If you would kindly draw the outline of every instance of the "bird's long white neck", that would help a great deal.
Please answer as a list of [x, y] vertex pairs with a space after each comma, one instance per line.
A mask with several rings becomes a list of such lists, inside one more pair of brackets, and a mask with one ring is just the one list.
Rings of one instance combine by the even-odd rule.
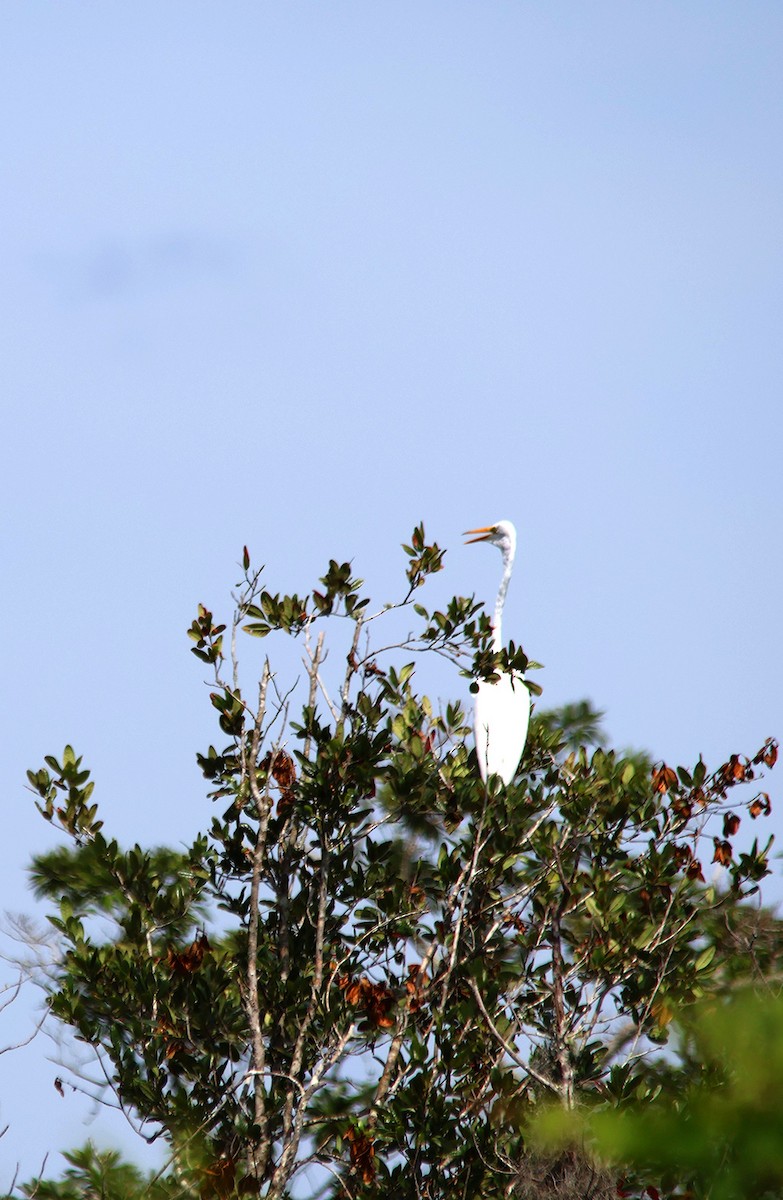
[[503, 574], [496, 601], [493, 625], [493, 649], [498, 652], [503, 648], [502, 635], [502, 614], [514, 561], [515, 548], [512, 546], [503, 552]]

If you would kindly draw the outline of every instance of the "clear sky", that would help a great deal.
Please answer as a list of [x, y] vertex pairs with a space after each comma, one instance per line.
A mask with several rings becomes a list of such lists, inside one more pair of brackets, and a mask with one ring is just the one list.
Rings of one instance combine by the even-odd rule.
[[[506, 632], [539, 661], [548, 705], [588, 696], [605, 711], [610, 738], [672, 761], [719, 760], [781, 734], [781, 314], [783, 310], [783, 8], [776, 3], [480, 0], [296, 2], [174, 0], [112, 4], [7, 0], [0, 8], [0, 152], [5, 169], [0, 204], [3, 543], [5, 656], [1, 770], [6, 842], [0, 909], [33, 912], [24, 865], [54, 841], [24, 789], [24, 771], [71, 741], [93, 769], [108, 830], [127, 841], [187, 843], [211, 815], [193, 755], [216, 736], [200, 670], [183, 634], [199, 601], [224, 607], [245, 542], [275, 590], [306, 590], [331, 558], [351, 558], [379, 601], [389, 598], [401, 571], [399, 546], [419, 519], [449, 552], [438, 588], [493, 600], [501, 564], [494, 550], [461, 546], [461, 530], [508, 516], [518, 524], [520, 551], [506, 611]], [[42, 1156], [92, 1137], [134, 1143], [77, 1097], [56, 1094], [43, 1040], [0, 1061], [0, 1188], [39, 1169]], [[2, 1014], [1, 1044], [29, 1030], [33, 996]], [[440, 694], [466, 695], [465, 681], [444, 673]]]

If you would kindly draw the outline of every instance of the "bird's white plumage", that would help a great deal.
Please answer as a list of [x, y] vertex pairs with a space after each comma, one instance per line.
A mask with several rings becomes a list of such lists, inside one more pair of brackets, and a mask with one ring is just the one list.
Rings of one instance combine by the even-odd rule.
[[526, 743], [530, 710], [530, 695], [521, 675], [514, 677], [507, 673], [501, 673], [497, 682], [480, 681], [475, 699], [474, 728], [479, 770], [483, 781], [493, 774], [499, 775], [507, 787], [514, 777]]
[[[499, 679], [492, 683], [483, 679], [478, 682], [474, 714], [474, 731], [479, 770], [484, 782], [493, 774], [498, 775], [506, 786], [513, 780], [523, 752], [527, 736], [530, 711], [530, 694], [521, 674], [512, 675], [501, 671]], [[494, 525], [466, 531], [477, 536], [470, 541], [486, 541], [500, 548], [503, 558], [503, 574], [497, 598], [493, 626], [493, 647], [497, 652], [502, 649], [502, 613], [516, 551], [516, 529], [510, 521], [501, 521]]]

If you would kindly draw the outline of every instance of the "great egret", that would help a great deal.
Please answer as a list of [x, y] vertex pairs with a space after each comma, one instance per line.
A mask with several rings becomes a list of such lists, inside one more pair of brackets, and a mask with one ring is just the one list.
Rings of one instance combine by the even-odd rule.
[[[479, 770], [483, 782], [496, 773], [507, 787], [515, 775], [526, 741], [530, 711], [530, 695], [522, 675], [500, 672], [500, 677], [495, 683], [480, 679], [475, 699], [474, 728]], [[516, 529], [510, 521], [504, 520], [490, 526], [466, 531], [477, 536], [469, 538], [469, 543], [484, 541], [499, 547], [503, 557], [503, 573], [497, 597], [493, 625], [493, 650], [500, 651], [503, 646], [501, 625], [503, 608], [512, 571], [516, 547]]]

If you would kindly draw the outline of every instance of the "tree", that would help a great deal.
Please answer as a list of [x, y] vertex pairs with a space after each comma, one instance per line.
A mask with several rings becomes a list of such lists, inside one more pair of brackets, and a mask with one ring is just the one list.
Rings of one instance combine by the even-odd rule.
[[[595, 747], [601, 740], [594, 712], [578, 708], [534, 719], [520, 772], [511, 787], [481, 783], [461, 704], [436, 706], [416, 688], [419, 656], [441, 655], [474, 678], [513, 669], [533, 671], [522, 649], [492, 650], [489, 619], [473, 598], [454, 598], [440, 611], [420, 604], [421, 587], [442, 567], [443, 553], [418, 526], [410, 541], [403, 598], [373, 614], [350, 565], [332, 561], [318, 588], [305, 597], [268, 592], [245, 549], [230, 629], [202, 605], [189, 631], [195, 656], [213, 672], [210, 697], [223, 740], [197, 756], [219, 813], [187, 850], [121, 848], [104, 834], [87, 769], [71, 748], [28, 775], [41, 811], [70, 837], [70, 848], [34, 860], [36, 891], [58, 906], [51, 918], [65, 946], [49, 1008], [96, 1052], [95, 1087], [105, 1087], [146, 1138], [163, 1138], [171, 1150], [169, 1175], [183, 1195], [429, 1198], [549, 1194], [584, 1165], [584, 1154], [549, 1161], [538, 1184], [529, 1134], [531, 1116], [548, 1100], [567, 1111], [590, 1101], [620, 1106], [659, 1087], [660, 1059], [676, 1014], [704, 996], [724, 994], [749, 974], [723, 930], [746, 920], [745, 900], [768, 872], [769, 844], [738, 842], [737, 835], [771, 811], [767, 793], [742, 794], [777, 758], [772, 738], [750, 757], [733, 754], [714, 771], [700, 759], [688, 769], [572, 744], [581, 729]], [[243, 684], [240, 632], [256, 637], [288, 635], [304, 647], [309, 692], [300, 713], [292, 714], [289, 694], [267, 658], [254, 684]], [[326, 630], [345, 653], [345, 672], [334, 689], [325, 675]], [[418, 630], [385, 640], [383, 630], [403, 614]], [[721, 869], [718, 881], [704, 877], [711, 862]]]
[[86, 1197], [99, 1197], [103, 1200], [139, 1200], [143, 1197], [149, 1200], [175, 1200], [183, 1194], [174, 1177], [161, 1178], [154, 1173], [145, 1174], [132, 1165], [124, 1162], [116, 1151], [99, 1151], [89, 1142], [83, 1149], [64, 1154], [68, 1164], [62, 1180], [55, 1182], [37, 1179], [23, 1186], [23, 1194], [36, 1200], [82, 1200]]

